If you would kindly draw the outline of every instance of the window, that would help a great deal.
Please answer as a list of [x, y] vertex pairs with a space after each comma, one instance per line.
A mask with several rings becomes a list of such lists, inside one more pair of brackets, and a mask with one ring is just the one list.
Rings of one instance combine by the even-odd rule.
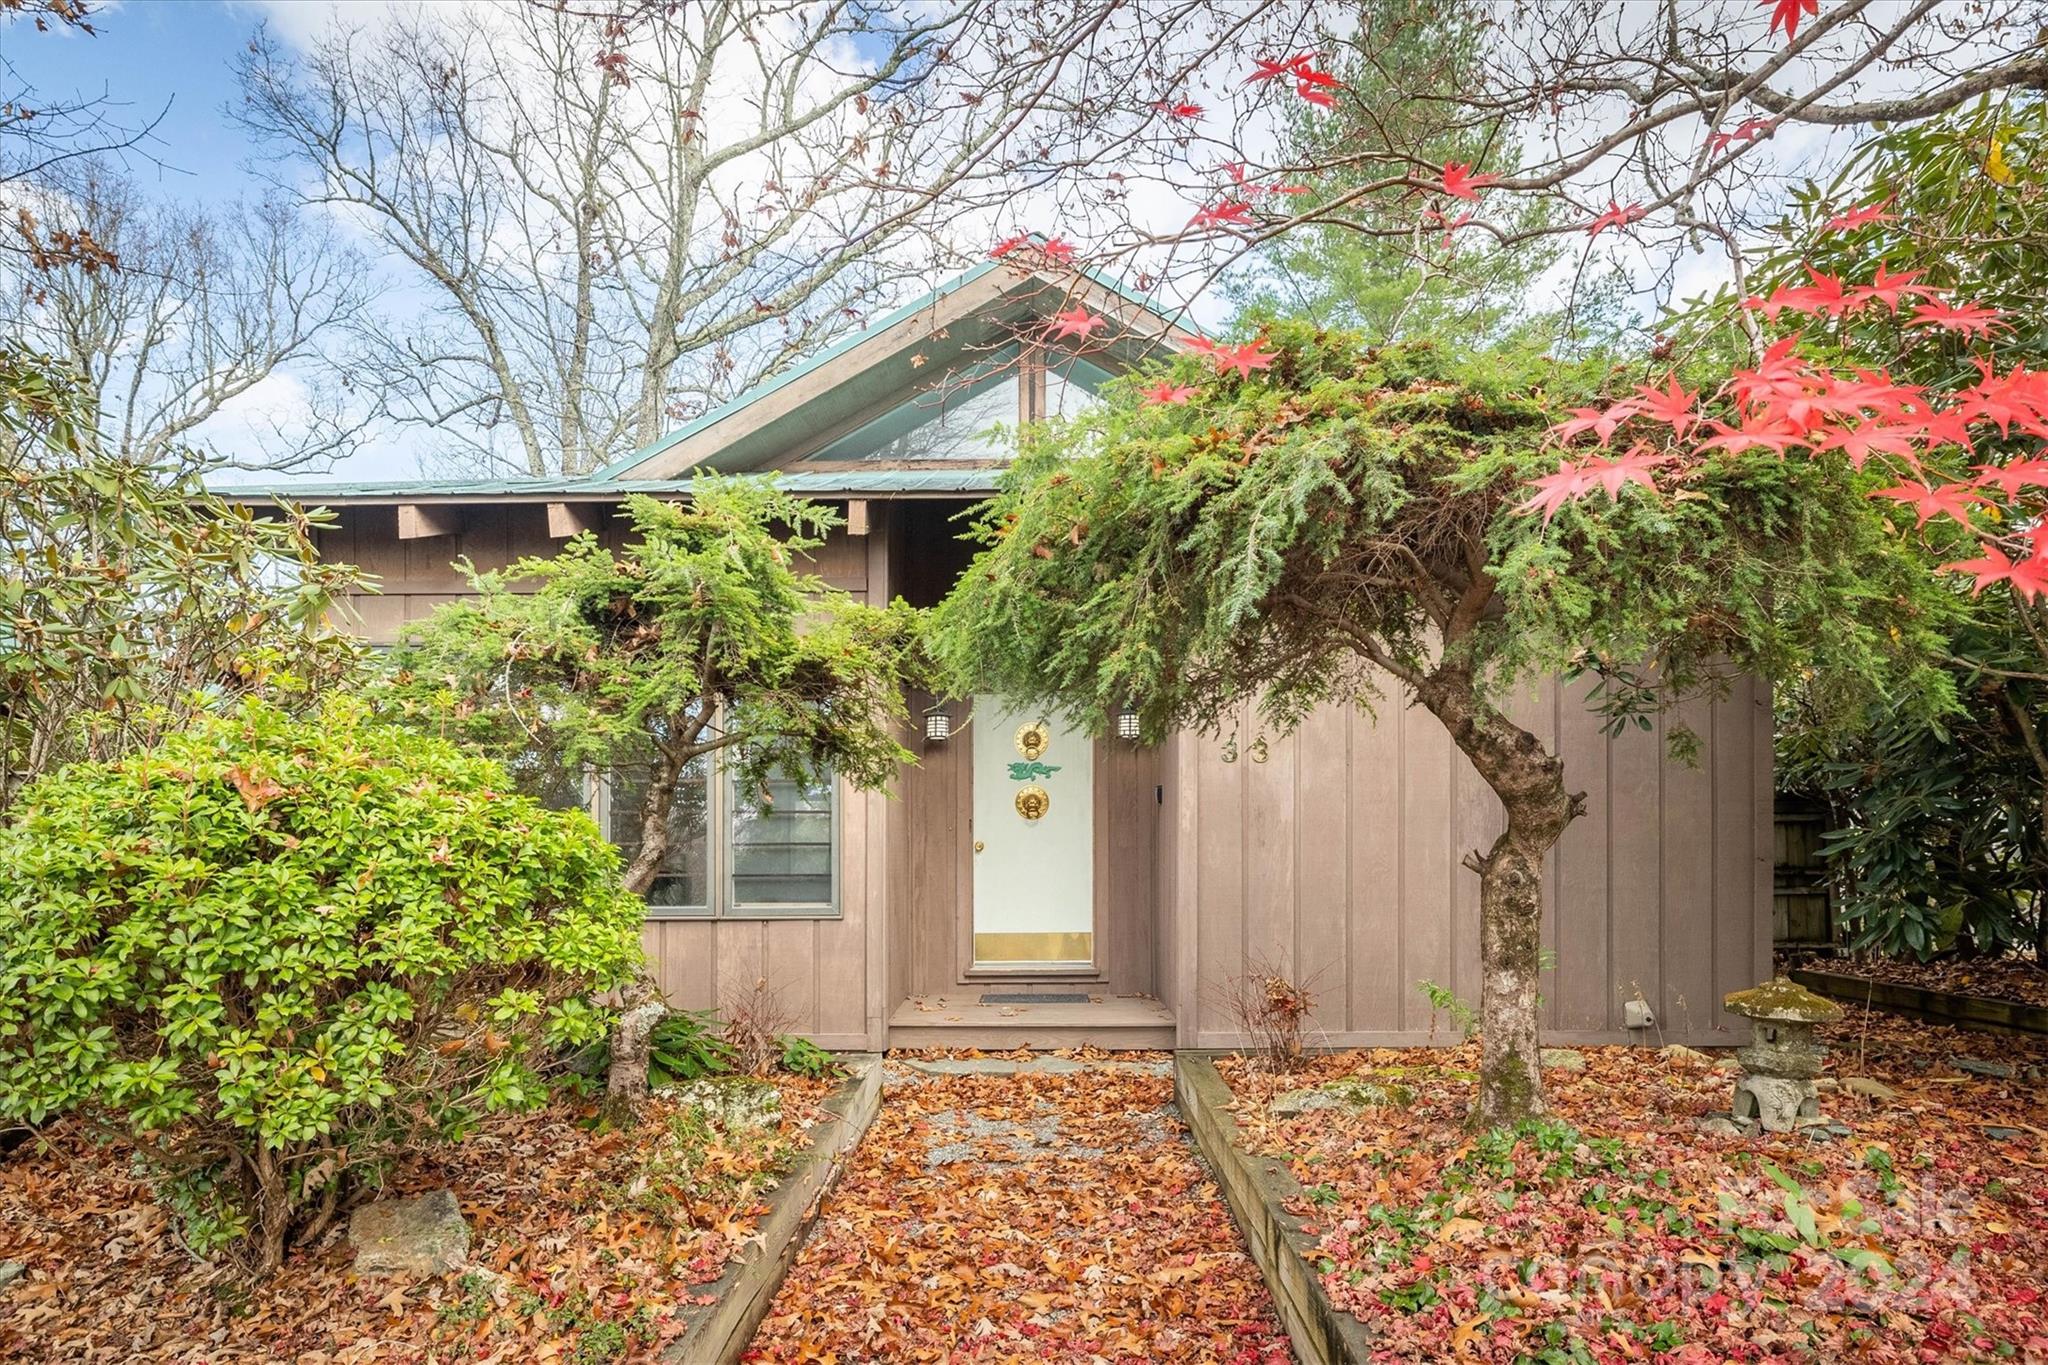
[[821, 449], [813, 458], [823, 461], [906, 460], [1001, 460], [1012, 455], [1011, 442], [992, 431], [997, 424], [1013, 428], [1019, 419], [1019, 382], [1015, 348], [1007, 348], [900, 404]]
[[1082, 357], [1069, 357], [1048, 363], [1046, 374], [1047, 395], [1046, 410], [1049, 416], [1068, 418], [1077, 416], [1093, 403], [1096, 393], [1112, 376], [1109, 371]]
[[736, 910], [766, 913], [829, 912], [834, 907], [835, 817], [832, 783], [802, 784], [775, 777], [766, 784], [765, 801], [740, 792], [734, 781], [730, 804], [729, 859], [729, 905]]
[[[693, 763], [680, 784], [669, 817], [669, 846], [661, 871], [644, 896], [651, 916], [829, 917], [838, 915], [837, 882], [838, 813], [834, 782], [798, 783], [779, 776], [769, 779], [763, 793], [743, 791], [733, 771], [706, 755]], [[640, 849], [640, 809], [646, 777], [624, 770], [604, 784], [605, 826], [628, 862]]]

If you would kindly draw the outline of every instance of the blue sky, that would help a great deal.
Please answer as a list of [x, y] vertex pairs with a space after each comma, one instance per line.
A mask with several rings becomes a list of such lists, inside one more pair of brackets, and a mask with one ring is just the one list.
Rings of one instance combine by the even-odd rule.
[[178, 197], [209, 203], [261, 192], [261, 185], [248, 168], [256, 150], [225, 111], [234, 91], [231, 63], [265, 15], [259, 7], [243, 3], [208, 3], [203, 0], [127, 0], [95, 14], [96, 38], [73, 33], [34, 34], [23, 25], [0, 29], [0, 41], [9, 47], [8, 58], [45, 102], [107, 96], [116, 120], [139, 124], [165, 111], [152, 139], [128, 155], [128, 166], [136, 180]]

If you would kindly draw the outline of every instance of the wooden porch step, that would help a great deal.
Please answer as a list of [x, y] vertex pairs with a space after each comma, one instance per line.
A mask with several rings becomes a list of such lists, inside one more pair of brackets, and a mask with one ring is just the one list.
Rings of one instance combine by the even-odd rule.
[[913, 997], [900, 1003], [889, 1017], [888, 1046], [893, 1049], [970, 1048], [999, 1051], [1027, 1048], [1039, 1051], [1090, 1045], [1108, 1050], [1173, 1049], [1177, 1039], [1173, 1013], [1152, 997], [1096, 995], [1086, 1003], [981, 1004], [983, 988], [975, 987], [949, 995]]

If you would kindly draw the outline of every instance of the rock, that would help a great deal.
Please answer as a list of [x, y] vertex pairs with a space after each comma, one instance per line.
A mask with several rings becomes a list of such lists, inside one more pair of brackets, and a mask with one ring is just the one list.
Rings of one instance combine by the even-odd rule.
[[778, 1124], [781, 1114], [781, 1096], [777, 1089], [766, 1082], [749, 1077], [702, 1077], [682, 1085], [662, 1088], [659, 1093], [697, 1111], [720, 1128], [730, 1131], [765, 1129]]
[[1772, 1042], [1755, 1041], [1738, 1049], [1737, 1058], [1745, 1070], [1752, 1074], [1804, 1080], [1814, 1079], [1822, 1074], [1825, 1049], [1816, 1040], [1795, 1040], [1782, 1037]]
[[1716, 1059], [1703, 1052], [1680, 1044], [1670, 1044], [1658, 1049], [1658, 1055], [1671, 1063], [1689, 1066], [1705, 1066], [1712, 1065]]
[[1726, 1138], [1745, 1138], [1751, 1136], [1753, 1131], [1752, 1126], [1738, 1122], [1727, 1114], [1711, 1114], [1697, 1121], [1697, 1128], [1707, 1135]]
[[1789, 1133], [1801, 1118], [1818, 1118], [1818, 1104], [1815, 1089], [1811, 1081], [1745, 1074], [1735, 1084], [1732, 1115], [1739, 1121], [1756, 1121], [1766, 1132]]
[[[1994, 1125], [1986, 1125], [1982, 1130], [1987, 1137], [1993, 1140], [2001, 1141], [2024, 1137], [2027, 1130], [2016, 1128]], [[0, 1273], [4, 1273], [5, 1267], [0, 1267]]]
[[1964, 1072], [1982, 1077], [2007, 1080], [2014, 1079], [2018, 1074], [2018, 1069], [2013, 1064], [1986, 1060], [1970, 1057], [1958, 1057], [1951, 1060], [1955, 1066]]
[[24, 1263], [17, 1261], [5, 1261], [0, 1263], [0, 1288], [4, 1288], [24, 1275], [27, 1269]]
[[1900, 1093], [1888, 1085], [1871, 1077], [1859, 1076], [1852, 1076], [1843, 1080], [1841, 1087], [1849, 1093], [1885, 1101], [1894, 1101], [1900, 1098]]
[[1853, 1130], [1837, 1121], [1816, 1115], [1804, 1117], [1795, 1120], [1795, 1128], [1809, 1137], [1829, 1139], [1850, 1136]]
[[1269, 1103], [1268, 1110], [1273, 1117], [1294, 1117], [1305, 1113], [1328, 1110], [1355, 1112], [1385, 1108], [1406, 1108], [1414, 1102], [1414, 1092], [1406, 1085], [1350, 1076], [1319, 1087], [1302, 1089], [1275, 1096]]
[[1566, 1048], [1542, 1048], [1539, 1054], [1540, 1063], [1543, 1067], [1566, 1070], [1572, 1072], [1583, 1072], [1588, 1064], [1584, 1054], [1575, 1050]]
[[381, 1200], [356, 1209], [349, 1219], [349, 1240], [356, 1250], [354, 1269], [358, 1275], [390, 1274], [432, 1277], [459, 1269], [467, 1262], [471, 1232], [452, 1191], [445, 1188], [406, 1198]]
[[1831, 1021], [1841, 1017], [1844, 1011], [1838, 1004], [1814, 993], [1781, 975], [1752, 989], [1726, 994], [1723, 1005], [1729, 1010], [1755, 1020], [1811, 1024]]

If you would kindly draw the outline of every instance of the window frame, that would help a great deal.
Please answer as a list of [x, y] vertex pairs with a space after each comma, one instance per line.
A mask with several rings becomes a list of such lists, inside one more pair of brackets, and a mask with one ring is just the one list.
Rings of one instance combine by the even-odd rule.
[[[704, 756], [708, 765], [706, 810], [707, 820], [706, 876], [709, 903], [701, 906], [645, 905], [645, 919], [692, 921], [836, 920], [844, 918], [843, 837], [845, 785], [835, 773], [825, 783], [830, 802], [829, 869], [831, 889], [828, 901], [785, 905], [755, 902], [741, 904], [733, 893], [733, 817], [738, 807], [736, 767], [726, 762], [726, 750], [718, 750]], [[585, 777], [590, 799], [587, 809], [607, 840], [613, 844], [611, 800], [614, 788], [611, 774], [593, 769]]]

